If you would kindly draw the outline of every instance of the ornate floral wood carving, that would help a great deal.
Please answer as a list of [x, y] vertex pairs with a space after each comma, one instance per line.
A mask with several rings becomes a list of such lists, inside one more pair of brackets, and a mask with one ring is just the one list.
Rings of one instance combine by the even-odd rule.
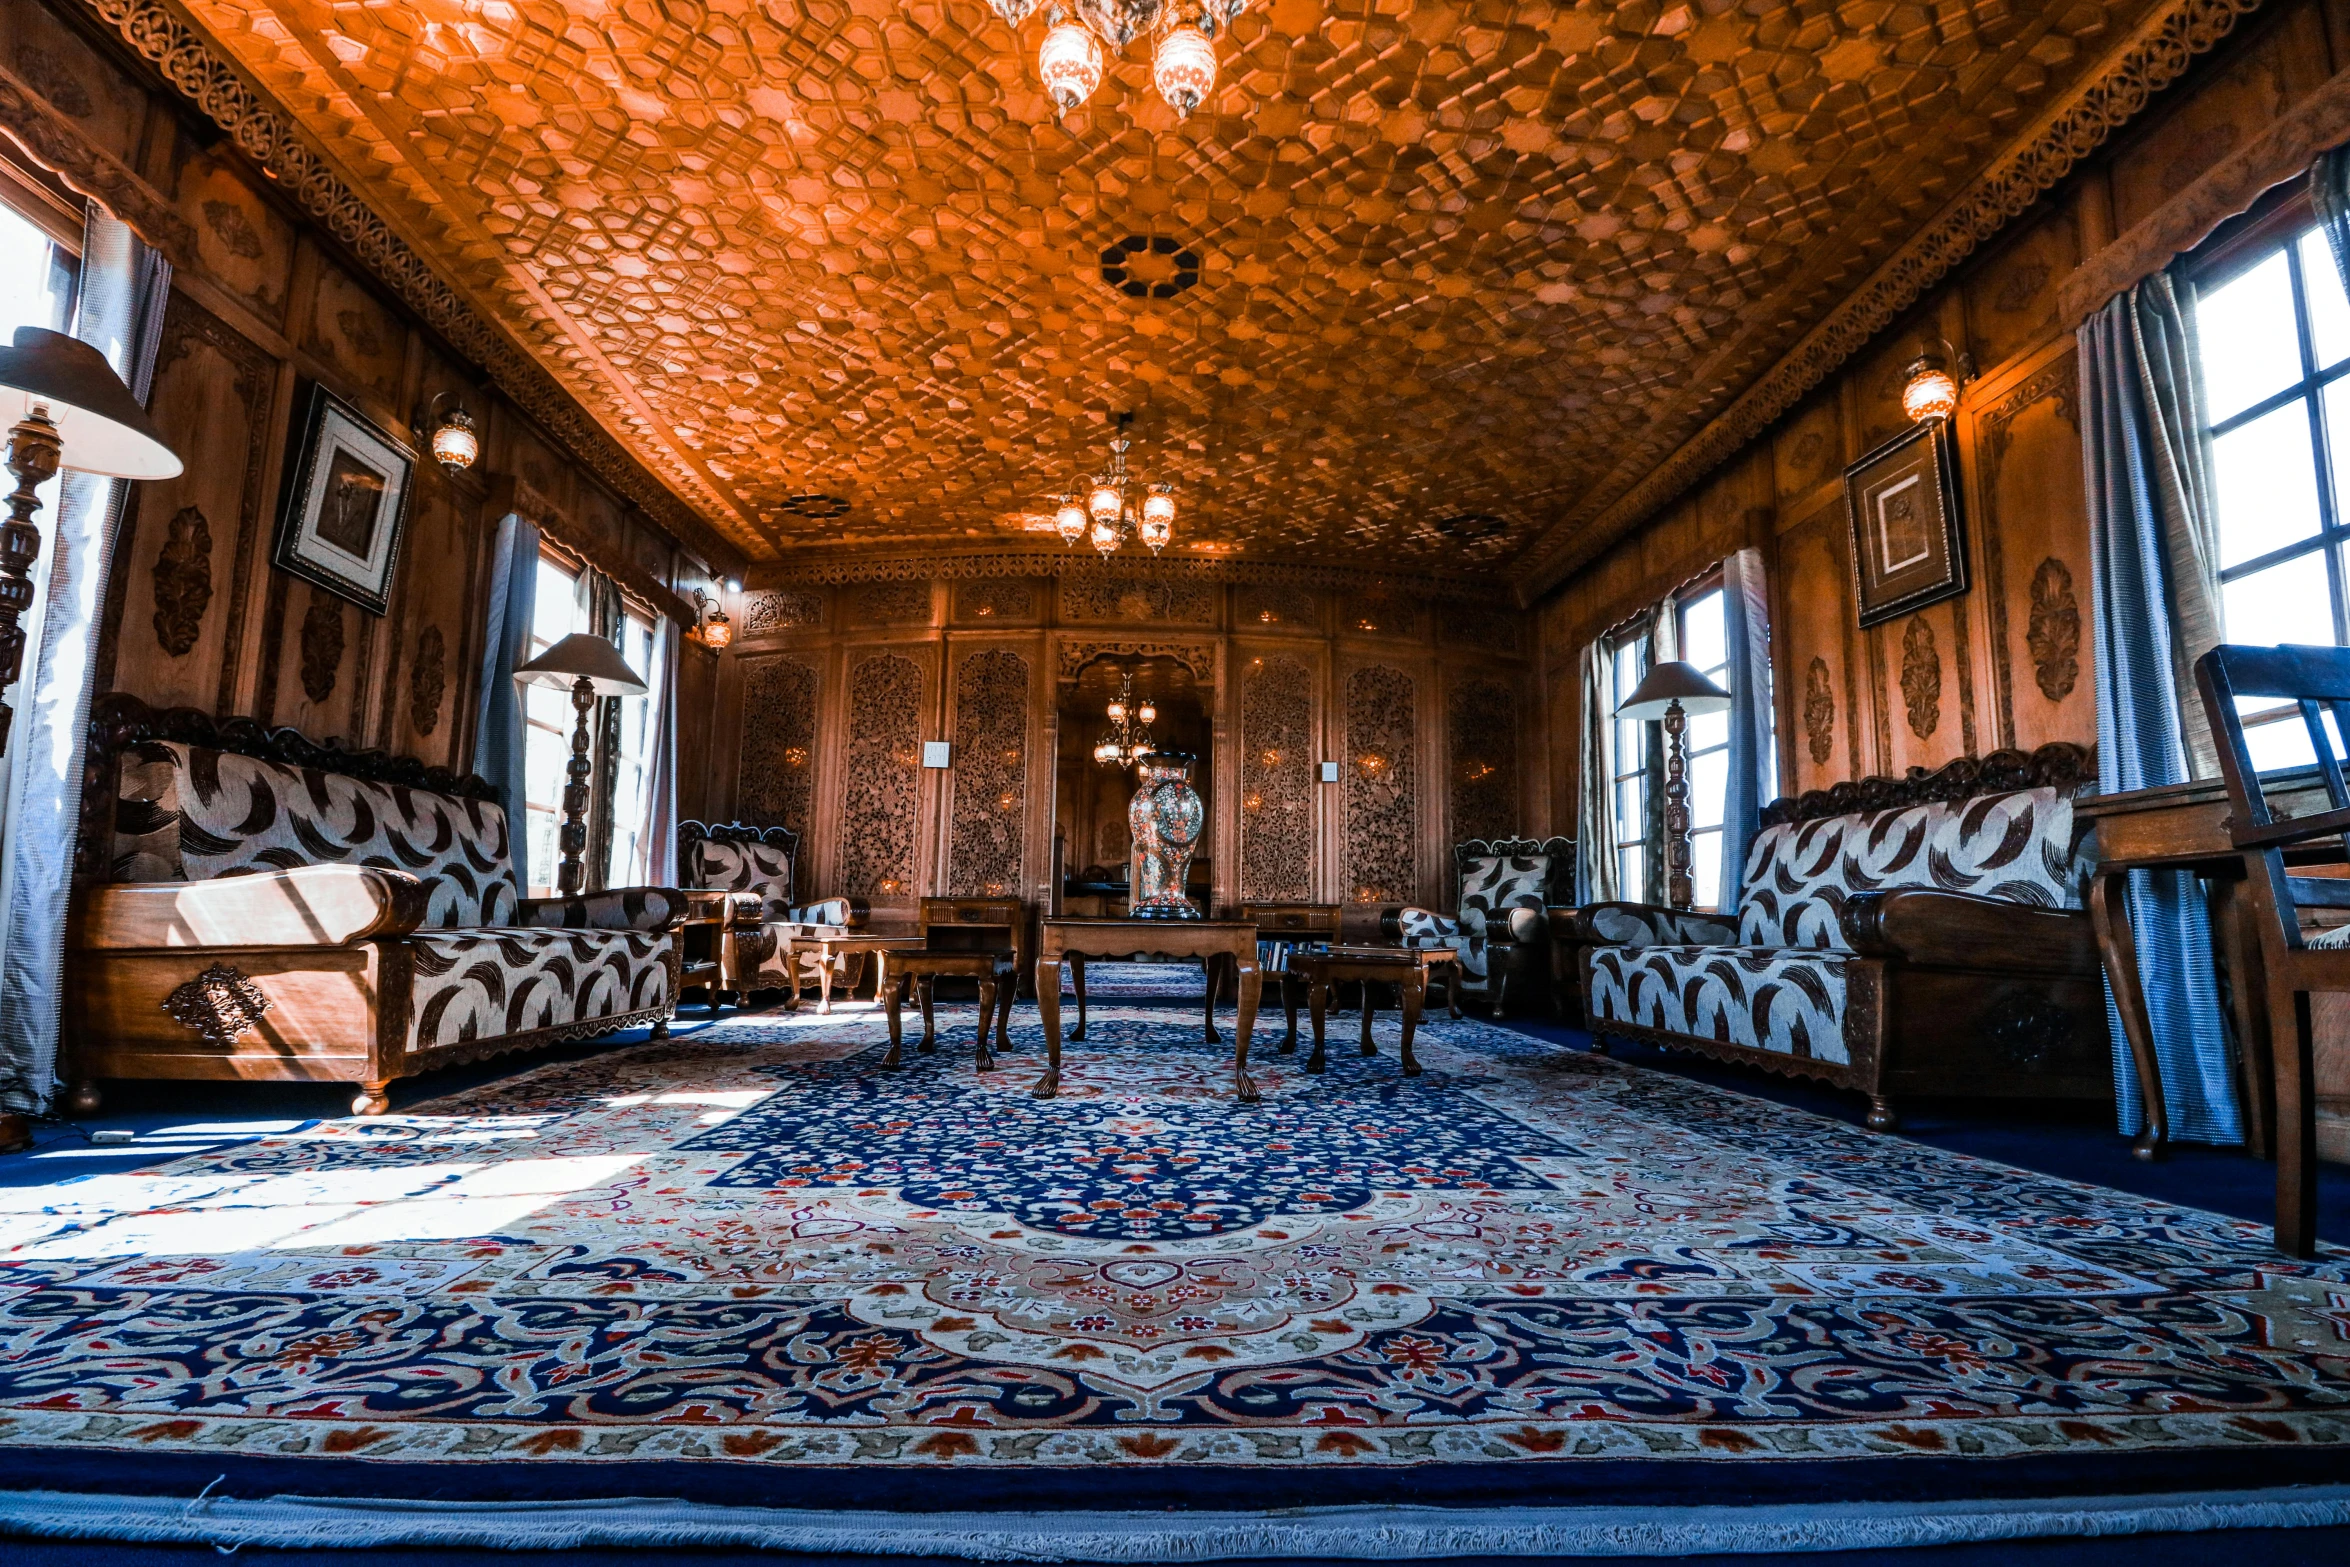
[[1807, 672], [1803, 714], [1809, 753], [1815, 765], [1826, 765], [1832, 753], [1835, 711], [1830, 672], [1824, 658], [1816, 656], [1811, 659]]
[[1420, 600], [1384, 585], [1378, 589], [1349, 595], [1342, 601], [1338, 628], [1341, 634], [1368, 635], [1413, 639], [1420, 635], [1423, 623], [1423, 606]]
[[326, 702], [335, 689], [340, 661], [345, 650], [345, 626], [342, 601], [322, 592], [313, 592], [300, 632], [300, 678], [305, 693], [313, 704]]
[[1057, 665], [1059, 681], [1074, 681], [1088, 662], [1100, 657], [1138, 660], [1164, 656], [1183, 664], [1205, 691], [1214, 684], [1215, 656], [1213, 644], [1139, 640], [1112, 640], [1108, 641], [1061, 641]]
[[410, 673], [410, 718], [416, 734], [429, 737], [437, 728], [446, 687], [446, 644], [444, 634], [437, 626], [428, 626], [419, 637], [414, 664]]
[[851, 590], [846, 609], [846, 623], [850, 626], [921, 624], [929, 621], [931, 612], [931, 589], [928, 580], [874, 583]]
[[854, 662], [848, 675], [846, 740], [838, 850], [840, 895], [901, 902], [915, 894], [922, 668], [912, 659], [896, 653], [875, 653]]
[[1903, 778], [1875, 775], [1772, 801], [1759, 815], [1763, 826], [1801, 823], [1835, 816], [1895, 809], [1934, 802], [1953, 803], [1980, 795], [2049, 787], [2069, 795], [2096, 778], [2093, 750], [2067, 742], [2051, 742], [2029, 753], [2012, 749], [2000, 749], [1980, 758], [1962, 757], [1932, 771], [1914, 767]]
[[211, 569], [213, 542], [207, 519], [197, 506], [183, 506], [169, 521], [167, 536], [151, 570], [154, 609], [152, 621], [158, 644], [170, 657], [182, 657], [192, 650], [200, 634], [202, 621], [214, 593]]
[[955, 616], [959, 620], [1025, 620], [1034, 616], [1037, 608], [1037, 590], [1032, 582], [1023, 578], [979, 580], [958, 584], [954, 591]]
[[961, 896], [1016, 896], [1023, 888], [1027, 782], [1026, 752], [1032, 693], [1032, 671], [1028, 659], [1008, 649], [993, 649], [966, 657], [957, 670], [949, 860], [949, 892]]
[[1930, 738], [1937, 729], [1941, 714], [1942, 671], [1940, 655], [1931, 624], [1921, 615], [1911, 617], [1903, 633], [1900, 681], [1909, 729], [1921, 740]]
[[1458, 680], [1451, 688], [1447, 716], [1449, 835], [1454, 840], [1514, 836], [1518, 818], [1517, 740], [1518, 728], [1517, 692], [1511, 684], [1482, 675]]
[[1296, 630], [1318, 629], [1319, 619], [1315, 594], [1308, 588], [1284, 584], [1242, 584], [1236, 591], [1235, 606], [1236, 626], [1242, 630], [1269, 627], [1279, 627]]
[[742, 742], [738, 770], [738, 812], [749, 821], [764, 826], [786, 826], [803, 837], [809, 829], [820, 682], [818, 668], [791, 656], [745, 659]]
[[746, 636], [806, 627], [819, 627], [824, 623], [825, 597], [821, 591], [810, 589], [777, 589], [757, 592], [748, 596], [742, 611], [742, 634]]
[[2080, 615], [2071, 574], [2060, 560], [2052, 556], [2041, 562], [2030, 586], [2031, 606], [2026, 639], [2039, 688], [2050, 702], [2060, 702], [2073, 691], [2079, 675]]
[[1083, 622], [1149, 623], [1211, 625], [1217, 621], [1217, 594], [1212, 584], [1195, 578], [1087, 573], [1065, 577], [1060, 584], [1060, 613], [1065, 620]]
[[1302, 900], [1311, 897], [1315, 833], [1315, 771], [1312, 672], [1305, 663], [1287, 656], [1271, 655], [1249, 661], [1242, 673], [1240, 834], [1242, 898], [1253, 900]]
[[254, 1028], [275, 1003], [241, 971], [217, 962], [170, 992], [160, 1004], [162, 1011], [218, 1049], [228, 1047], [239, 1034]]
[[1480, 647], [1499, 652], [1516, 653], [1521, 646], [1519, 615], [1514, 606], [1491, 602], [1441, 600], [1435, 605], [1439, 637], [1446, 642]]
[[1346, 683], [1345, 823], [1344, 828], [1345, 897], [1360, 903], [1392, 903], [1419, 896], [1416, 686], [1410, 673], [1372, 664], [1353, 671]]

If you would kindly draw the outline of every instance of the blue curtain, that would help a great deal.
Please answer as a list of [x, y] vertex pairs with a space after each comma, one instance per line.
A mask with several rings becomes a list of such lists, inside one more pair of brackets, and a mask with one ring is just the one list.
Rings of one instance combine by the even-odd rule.
[[1727, 781], [1717, 908], [1727, 911], [1738, 907], [1743, 869], [1759, 823], [1759, 811], [1776, 793], [1776, 767], [1769, 645], [1768, 600], [1761, 552], [1746, 548], [1723, 562], [1724, 616], [1728, 662], [1725, 674], [1732, 699]]
[[[2108, 793], [2183, 782], [2200, 772], [2193, 759], [2210, 744], [2189, 726], [2201, 714], [2181, 676], [2212, 634], [2208, 505], [2200, 479], [2199, 426], [2190, 321], [2168, 276], [2157, 276], [2116, 297], [2079, 331], [2085, 481], [2090, 515], [2100, 789]], [[2171, 1136], [2184, 1140], [2240, 1144], [2244, 1132], [2218, 990], [2207, 905], [2196, 877], [2178, 872], [2133, 872], [2127, 896]], [[2121, 1131], [2135, 1135], [2146, 1118], [2126, 1043], [2109, 993], [2108, 1011]]]
[[540, 547], [540, 530], [531, 521], [511, 512], [500, 522], [495, 543], [480, 689], [474, 770], [497, 786], [508, 815], [510, 852], [518, 884], [527, 890], [532, 885], [526, 853], [525, 733], [522, 694], [512, 674], [528, 660]]
[[[82, 788], [84, 747], [106, 580], [129, 482], [67, 471], [59, 482], [53, 515], [38, 518], [46, 538], [35, 577], [46, 582], [16, 696], [4, 828], [0, 828], [0, 937], [0, 1111], [26, 1115], [42, 1111], [55, 1084], [66, 918]], [[99, 349], [142, 404], [147, 401], [170, 290], [171, 266], [126, 227], [94, 204], [87, 209], [82, 272], [71, 332]], [[183, 453], [192, 466], [203, 454]]]

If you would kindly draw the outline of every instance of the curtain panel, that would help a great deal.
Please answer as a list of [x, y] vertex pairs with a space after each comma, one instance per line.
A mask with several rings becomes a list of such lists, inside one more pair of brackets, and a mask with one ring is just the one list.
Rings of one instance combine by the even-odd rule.
[[1777, 792], [1774, 709], [1771, 682], [1768, 593], [1761, 551], [1749, 547], [1726, 558], [1722, 567], [1727, 660], [1726, 678], [1732, 701], [1720, 872], [1715, 907], [1724, 910], [1737, 908], [1748, 850], [1759, 826], [1759, 811]]
[[[2194, 367], [2191, 315], [2171, 277], [2149, 279], [2111, 301], [2079, 328], [2084, 468], [2090, 522], [2100, 790], [2109, 793], [2177, 783], [2213, 772], [2210, 737], [2189, 675], [2194, 657], [2217, 640], [2215, 562]], [[2196, 877], [2180, 872], [2133, 872], [2127, 898], [2172, 1136], [2211, 1143], [2241, 1143], [2243, 1134], [2228, 1034], [2219, 999], [2207, 905]], [[2108, 1011], [2121, 1131], [2135, 1135], [2146, 1119], [2124, 1035], [2109, 992]]]
[[512, 676], [528, 660], [541, 541], [538, 527], [520, 514], [508, 513], [499, 523], [494, 547], [478, 705], [474, 771], [497, 787], [508, 816], [510, 854], [518, 884], [528, 890], [533, 884], [527, 849], [526, 741], [522, 691]]
[[648, 818], [639, 865], [632, 868], [633, 878], [642, 885], [678, 886], [676, 848], [677, 744], [681, 642], [681, 629], [678, 622], [664, 614], [657, 623], [657, 669], [652, 698], [658, 705], [649, 728], [654, 740]]
[[1579, 664], [1580, 706], [1578, 754], [1576, 899], [1579, 904], [1619, 900], [1623, 895], [1619, 882], [1619, 847], [1612, 795], [1615, 766], [1613, 742], [1614, 726], [1609, 708], [1611, 660], [1608, 637], [1595, 637], [1583, 650]]
[[[131, 483], [67, 471], [57, 487], [55, 505], [36, 520], [44, 531], [39, 612], [16, 693], [4, 825], [0, 825], [0, 1112], [24, 1115], [42, 1113], [55, 1086], [67, 911], [82, 789], [84, 748], [106, 583], [118, 527]], [[171, 266], [127, 227], [93, 203], [86, 211], [82, 269], [71, 334], [101, 350], [141, 404], [147, 403], [170, 292]]]

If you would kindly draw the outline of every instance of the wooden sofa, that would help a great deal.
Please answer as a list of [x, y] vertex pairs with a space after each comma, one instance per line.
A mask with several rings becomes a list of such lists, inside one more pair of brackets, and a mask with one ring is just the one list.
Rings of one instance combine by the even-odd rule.
[[1745, 867], [1739, 908], [1717, 915], [1620, 902], [1587, 906], [1570, 918], [1576, 940], [1587, 942], [1582, 979], [1587, 1025], [1595, 1035], [1645, 1039], [1865, 1092], [1871, 1127], [1892, 1129], [1901, 1095], [2110, 1100], [2114, 1090], [2103, 986], [2079, 862], [2071, 797], [2095, 778], [2089, 751], [2059, 742], [2030, 753], [2003, 751], [1899, 779], [1874, 777], [1769, 805]]
[[196, 710], [157, 711], [118, 693], [93, 705], [69, 942], [62, 1063], [77, 1114], [98, 1108], [98, 1081], [114, 1077], [357, 1082], [354, 1114], [382, 1114], [391, 1081], [444, 1066], [648, 1024], [661, 1036], [675, 1007], [680, 955], [672, 927], [686, 905], [675, 889], [634, 888], [555, 898], [522, 898], [508, 851], [506, 814], [484, 780]]

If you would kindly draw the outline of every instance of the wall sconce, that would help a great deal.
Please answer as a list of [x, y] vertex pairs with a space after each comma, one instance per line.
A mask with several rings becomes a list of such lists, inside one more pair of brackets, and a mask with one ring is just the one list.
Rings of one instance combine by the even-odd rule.
[[476, 421], [451, 392], [443, 391], [435, 395], [428, 405], [421, 427], [429, 427], [429, 450], [444, 471], [452, 476], [470, 470], [480, 458], [480, 442]]
[[697, 587], [692, 595], [697, 611], [696, 637], [705, 646], [715, 651], [725, 649], [731, 642], [732, 632], [730, 619], [724, 612], [721, 602]]
[[1962, 386], [1974, 377], [1971, 356], [1953, 349], [1947, 339], [1942, 339], [1939, 350], [1922, 346], [1919, 354], [1905, 369], [1901, 401], [1905, 415], [1916, 424], [1947, 419], [1956, 411]]

